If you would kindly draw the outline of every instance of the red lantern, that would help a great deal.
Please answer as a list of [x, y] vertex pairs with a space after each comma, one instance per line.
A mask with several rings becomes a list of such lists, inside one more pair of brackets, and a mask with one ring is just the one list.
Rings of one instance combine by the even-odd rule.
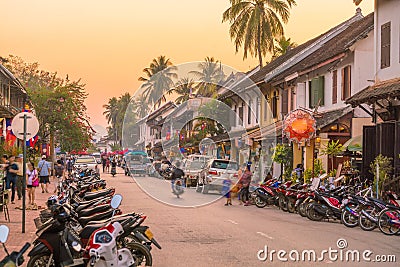
[[309, 112], [299, 109], [298, 109], [291, 112], [285, 117], [283, 130], [283, 134], [286, 135], [289, 140], [294, 141], [298, 143], [306, 142], [313, 138], [316, 132], [316, 122], [313, 116]]

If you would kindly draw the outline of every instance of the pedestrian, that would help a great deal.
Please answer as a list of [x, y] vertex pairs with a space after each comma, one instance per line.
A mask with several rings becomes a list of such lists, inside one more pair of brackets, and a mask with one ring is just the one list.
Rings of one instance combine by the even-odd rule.
[[38, 165], [39, 183], [41, 184], [42, 192], [43, 193], [49, 193], [48, 188], [48, 184], [50, 184], [49, 175], [50, 177], [51, 172], [51, 168], [50, 163], [46, 161], [46, 155], [42, 155], [42, 157], [41, 161], [39, 161]]
[[11, 188], [11, 203], [14, 204], [15, 204], [14, 199], [15, 201], [15, 194], [17, 179], [18, 166], [15, 162], [15, 156], [11, 155], [9, 159], [9, 163], [6, 170], [7, 171], [6, 182], [6, 189], [10, 190]]
[[295, 169], [296, 175], [298, 180], [300, 181], [304, 180], [302, 179], [304, 168], [303, 170], [303, 165], [301, 164], [297, 164], [296, 168]]
[[110, 171], [110, 160], [108, 156], [106, 159], [106, 170], [108, 174]]
[[20, 154], [16, 157], [16, 161], [15, 164], [17, 164], [18, 168], [18, 170], [16, 174], [17, 176], [16, 184], [17, 190], [18, 200], [21, 200], [23, 195], [23, 178], [24, 180], [23, 173], [23, 156], [24, 155]]
[[39, 184], [39, 179], [37, 170], [34, 168], [34, 164], [35, 163], [31, 162], [29, 163], [28, 164], [28, 169], [26, 173], [27, 185], [28, 192], [29, 204], [29, 205], [33, 206], [31, 208], [36, 210], [37, 208], [37, 206], [35, 202], [35, 191], [37, 186], [38, 188]]
[[241, 190], [242, 199], [241, 200], [245, 203], [244, 206], [248, 206], [250, 204], [249, 201], [249, 188], [251, 181], [252, 174], [250, 170], [250, 165], [248, 164], [241, 178], [242, 189]]
[[57, 193], [57, 189], [60, 189], [61, 183], [64, 177], [65, 171], [64, 167], [61, 160], [57, 160], [56, 164], [54, 167], [54, 180], [55, 184], [54, 193]]
[[231, 192], [232, 180], [231, 180], [229, 175], [223, 180], [223, 184], [222, 191], [226, 199], [226, 203], [225, 206], [232, 205], [231, 196]]
[[102, 161], [103, 173], [104, 173], [106, 168], [106, 164], [107, 160], [105, 155], [102, 156]]
[[69, 156], [66, 162], [66, 167], [68, 172], [68, 176], [70, 176], [72, 172], [73, 168], [73, 162], [71, 158]]

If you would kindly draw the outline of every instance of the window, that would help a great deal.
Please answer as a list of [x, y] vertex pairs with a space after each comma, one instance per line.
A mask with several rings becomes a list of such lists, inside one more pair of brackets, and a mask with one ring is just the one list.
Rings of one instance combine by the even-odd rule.
[[260, 100], [257, 96], [256, 101], [256, 123], [260, 122], [259, 121], [259, 112], [260, 104]]
[[240, 123], [239, 121], [240, 124], [243, 123], [243, 102], [242, 104], [239, 108], [239, 113]]
[[286, 115], [288, 112], [288, 103], [289, 91], [288, 89], [284, 89], [282, 92], [282, 96], [281, 100], [282, 106], [282, 112], [281, 110], [282, 115]]
[[319, 105], [319, 106], [323, 106], [324, 104], [324, 76], [323, 76], [312, 79], [309, 83], [309, 108], [313, 108]]
[[346, 67], [342, 69], [342, 74], [341, 72], [342, 78], [342, 84], [341, 82], [342, 90], [342, 94], [341, 99], [344, 100], [345, 100], [351, 96], [351, 66], [346, 66]]
[[391, 31], [391, 22], [387, 22], [381, 26], [381, 69], [385, 68], [390, 66], [390, 55]]
[[277, 117], [278, 109], [277, 111], [278, 105], [278, 96], [276, 91], [274, 91], [272, 99], [272, 112], [273, 118], [277, 118]]
[[268, 95], [265, 95], [263, 100], [264, 102], [264, 121], [268, 120], [267, 119], [267, 115], [269, 107], [267, 99], [268, 99]]
[[337, 70], [334, 70], [332, 74], [332, 104], [336, 104], [337, 102]]
[[247, 123], [250, 124], [251, 124], [251, 111], [252, 101], [250, 100], [248, 104], [248, 107], [247, 116], [248, 114], [247, 119]]

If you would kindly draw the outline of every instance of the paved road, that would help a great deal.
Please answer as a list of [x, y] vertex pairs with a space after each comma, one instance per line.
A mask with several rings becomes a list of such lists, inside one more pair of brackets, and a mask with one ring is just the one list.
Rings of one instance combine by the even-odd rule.
[[[378, 231], [366, 232], [358, 228], [348, 228], [335, 222], [313, 222], [294, 214], [285, 213], [273, 207], [259, 209], [254, 206], [240, 206], [236, 200], [233, 206], [226, 207], [223, 200], [218, 200], [206, 206], [191, 208], [180, 208], [169, 205], [156, 200], [142, 191], [138, 185], [139, 184], [149, 192], [158, 192], [157, 197], [168, 203], [191, 203], [189, 197], [194, 195], [200, 198], [212, 198], [216, 196], [206, 196], [193, 192], [185, 192], [183, 200], [176, 200], [170, 191], [169, 184], [157, 179], [142, 177], [135, 180], [122, 174], [112, 178], [107, 175], [103, 176], [110, 186], [116, 187], [117, 192], [125, 196], [121, 208], [125, 211], [144, 212], [148, 217], [145, 223], [150, 226], [157, 239], [162, 246], [162, 250], [153, 249], [154, 266], [264, 266], [268, 265], [313, 266], [320, 266], [328, 264], [332, 266], [397, 266], [400, 259], [400, 236], [392, 237], [385, 236]], [[343, 259], [347, 250], [357, 250], [361, 253], [365, 250], [372, 250], [374, 254], [371, 258], [378, 254], [391, 255], [396, 255], [398, 263], [377, 263], [353, 262], [347, 263], [330, 260], [327, 252], [323, 261], [316, 264], [308, 262], [295, 262], [285, 255], [289, 262], [283, 263], [278, 260], [275, 252], [272, 263], [269, 257], [265, 262], [257, 259], [258, 252], [268, 246], [268, 251], [275, 250], [284, 250], [288, 253], [292, 250], [298, 250], [301, 256], [304, 250], [311, 249], [315, 250], [319, 259], [322, 250], [337, 249], [337, 242], [340, 237], [347, 241], [347, 248], [342, 249]], [[296, 252], [291, 252], [292, 258], [296, 258]], [[341, 252], [336, 252], [339, 257]]]
[[178, 198], [172, 194], [171, 182], [163, 179], [152, 177], [134, 176], [135, 181], [138, 186], [147, 194], [151, 196], [155, 199], [169, 205], [184, 207], [188, 207], [201, 206], [212, 203], [221, 198], [221, 195], [216, 192], [213, 193], [211, 190], [209, 194], [204, 194], [196, 192], [194, 188], [185, 188], [185, 192]]

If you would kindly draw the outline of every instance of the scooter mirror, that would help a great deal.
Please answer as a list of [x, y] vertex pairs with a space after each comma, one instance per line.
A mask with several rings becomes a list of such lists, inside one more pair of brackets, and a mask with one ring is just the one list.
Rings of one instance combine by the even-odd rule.
[[111, 206], [113, 209], [117, 209], [120, 205], [122, 201], [122, 195], [118, 194], [116, 194], [112, 197], [111, 202]]
[[5, 225], [1, 225], [0, 228], [0, 241], [1, 243], [5, 243], [7, 240], [9, 232], [9, 228]]

